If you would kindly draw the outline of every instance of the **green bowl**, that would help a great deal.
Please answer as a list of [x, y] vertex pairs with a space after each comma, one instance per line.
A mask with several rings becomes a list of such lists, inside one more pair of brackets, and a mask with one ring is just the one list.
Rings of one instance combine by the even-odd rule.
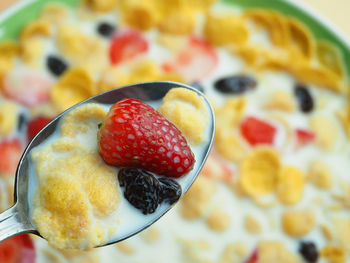
[[[292, 16], [305, 23], [312, 32], [314, 36], [317, 40], [326, 40], [332, 43], [339, 48], [344, 62], [345, 63], [347, 75], [350, 77], [350, 41], [346, 39], [345, 34], [341, 32], [329, 21], [315, 12], [311, 9], [298, 1], [292, 0], [221, 0], [224, 2], [243, 9], [255, 8], [274, 9], [284, 14]], [[0, 41], [8, 39], [16, 39], [22, 27], [30, 21], [35, 19], [44, 5], [49, 2], [46, 0], [27, 0], [14, 5], [3, 12], [0, 16]], [[56, 2], [63, 3], [71, 7], [76, 7], [81, 0], [54, 0], [49, 3]]]

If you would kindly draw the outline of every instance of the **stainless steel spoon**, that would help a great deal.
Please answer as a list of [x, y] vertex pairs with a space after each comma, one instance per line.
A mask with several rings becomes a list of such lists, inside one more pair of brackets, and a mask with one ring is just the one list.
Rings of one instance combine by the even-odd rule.
[[[32, 149], [40, 144], [44, 141], [55, 131], [60, 119], [73, 109], [80, 105], [87, 103], [113, 104], [124, 98], [135, 98], [149, 103], [155, 101], [161, 100], [170, 89], [178, 87], [186, 88], [195, 92], [204, 98], [209, 114], [209, 138], [203, 148], [203, 154], [200, 156], [195, 156], [196, 160], [196, 164], [193, 170], [187, 176], [191, 176], [190, 180], [186, 181], [186, 185], [182, 187], [183, 194], [186, 193], [200, 172], [209, 154], [213, 141], [215, 129], [215, 121], [214, 114], [209, 102], [201, 92], [187, 85], [174, 82], [163, 81], [161, 82], [148, 82], [130, 85], [105, 92], [90, 98], [68, 109], [53, 120], [36, 135], [26, 148], [21, 158], [16, 172], [14, 197], [15, 203], [12, 207], [0, 214], [0, 242], [12, 236], [25, 233], [31, 233], [40, 236], [40, 234], [30, 220], [29, 209], [28, 187], [29, 177], [29, 163], [30, 153]], [[154, 218], [151, 222], [147, 222], [142, 228], [138, 228], [124, 236], [111, 241], [105, 245], [116, 243], [136, 234], [145, 229], [155, 222], [164, 214], [172, 208], [168, 207], [158, 218]]]

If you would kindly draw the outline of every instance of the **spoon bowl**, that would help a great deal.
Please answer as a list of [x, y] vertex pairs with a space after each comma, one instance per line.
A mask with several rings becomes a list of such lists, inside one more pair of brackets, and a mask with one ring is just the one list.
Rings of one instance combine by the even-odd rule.
[[[110, 105], [115, 103], [125, 98], [133, 98], [138, 99], [146, 103], [150, 103], [161, 100], [171, 88], [185, 88], [195, 92], [202, 97], [203, 97], [209, 114], [208, 128], [208, 139], [203, 146], [201, 156], [195, 156], [196, 162], [194, 169], [186, 176], [187, 180], [181, 183], [182, 189], [182, 196], [186, 193], [199, 174], [208, 156], [212, 146], [215, 129], [215, 119], [212, 107], [208, 101], [202, 93], [190, 86], [179, 83], [167, 81], [160, 81], [158, 82], [148, 82], [129, 85], [115, 89], [99, 94], [79, 103], [68, 109], [58, 116], [42, 129], [32, 140], [26, 148], [19, 162], [15, 176], [14, 205], [4, 212], [0, 214], [0, 242], [12, 236], [25, 233], [31, 233], [40, 236], [40, 234], [36, 229], [30, 218], [30, 205], [31, 198], [28, 197], [28, 188], [30, 179], [29, 172], [29, 163], [31, 150], [42, 143], [55, 132], [60, 120], [69, 112], [73, 109], [81, 105], [88, 103], [96, 103]], [[126, 234], [113, 239], [102, 246], [118, 242], [136, 234], [150, 226], [173, 207], [170, 206], [160, 212], [156, 217], [149, 220], [141, 227], [137, 227], [132, 231]]]

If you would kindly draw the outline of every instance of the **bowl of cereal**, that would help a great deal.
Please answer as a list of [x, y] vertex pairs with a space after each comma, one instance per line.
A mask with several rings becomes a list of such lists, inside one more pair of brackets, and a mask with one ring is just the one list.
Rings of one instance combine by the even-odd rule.
[[49, 121], [66, 109], [83, 100], [116, 87], [139, 82], [161, 80], [184, 82], [203, 91], [210, 100], [215, 111], [217, 123], [213, 150], [202, 172], [191, 189], [175, 207], [152, 227], [132, 238], [118, 244], [85, 252], [53, 248], [42, 239], [26, 235], [13, 238], [0, 244], [0, 251], [16, 248], [18, 258], [30, 258], [31, 262], [111, 262], [117, 257], [123, 262], [310, 262], [321, 260], [332, 262], [347, 262], [350, 258], [350, 217], [350, 181], [348, 175], [350, 168], [350, 105], [348, 100], [350, 67], [350, 43], [334, 27], [301, 5], [290, 1], [229, 0], [221, 1], [161, 1], [63, 0], [50, 2], [39, 0], [22, 2], [12, 7], [1, 15], [0, 68], [1, 93], [0, 106], [0, 202], [2, 211], [12, 205], [15, 167], [28, 141]]

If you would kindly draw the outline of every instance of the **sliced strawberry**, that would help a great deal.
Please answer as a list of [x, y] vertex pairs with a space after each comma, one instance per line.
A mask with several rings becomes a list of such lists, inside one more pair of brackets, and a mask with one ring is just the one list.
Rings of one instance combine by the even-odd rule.
[[39, 131], [47, 125], [52, 119], [47, 117], [41, 116], [39, 116], [29, 122], [28, 124], [27, 131], [27, 137], [28, 141], [31, 141]]
[[218, 154], [213, 151], [212, 151], [209, 156], [201, 172], [201, 175], [214, 178], [225, 182], [229, 181], [232, 177], [234, 173], [234, 172]]
[[218, 58], [215, 50], [211, 47], [209, 43], [194, 37], [191, 37], [187, 45], [177, 54], [170, 61], [166, 61], [162, 66], [163, 70], [167, 72], [175, 72], [181, 75], [188, 82], [192, 82], [199, 81], [208, 76], [215, 68], [218, 62]]
[[2, 141], [0, 144], [0, 173], [10, 173], [14, 174], [23, 151], [22, 147], [18, 139], [12, 139], [14, 140], [6, 141]]
[[258, 119], [254, 117], [248, 117], [241, 123], [240, 127], [240, 131], [243, 137], [253, 146], [260, 144], [265, 144], [272, 145], [274, 141], [275, 135], [277, 131], [275, 127], [272, 125], [262, 120]]
[[243, 263], [257, 263], [259, 258], [258, 253], [258, 252], [259, 251], [255, 250], [253, 252], [247, 260], [243, 261]]
[[133, 30], [129, 30], [120, 33], [113, 38], [111, 43], [109, 52], [110, 58], [112, 64], [117, 64], [132, 59], [140, 54], [145, 53], [148, 49], [148, 44], [147, 40], [143, 37], [141, 33]]
[[52, 86], [52, 82], [46, 77], [36, 71], [24, 68], [19, 68], [21, 69], [12, 70], [5, 76], [3, 84], [3, 93], [5, 97], [12, 99], [18, 102], [27, 106], [33, 106], [46, 101], [49, 99], [49, 92]]
[[34, 245], [28, 234], [12, 237], [0, 243], [0, 262], [7, 263], [34, 263], [36, 256]]
[[148, 105], [136, 99], [123, 99], [111, 107], [107, 117], [100, 129], [98, 135], [99, 149], [99, 153], [106, 163], [118, 167], [131, 167], [144, 169], [155, 173], [161, 175], [172, 177], [179, 177], [189, 172], [192, 168], [195, 161], [194, 156], [186, 140], [177, 128], [158, 112]]
[[313, 132], [301, 129], [296, 129], [295, 132], [297, 140], [297, 145], [300, 146], [304, 146], [311, 143], [315, 140], [316, 136]]

